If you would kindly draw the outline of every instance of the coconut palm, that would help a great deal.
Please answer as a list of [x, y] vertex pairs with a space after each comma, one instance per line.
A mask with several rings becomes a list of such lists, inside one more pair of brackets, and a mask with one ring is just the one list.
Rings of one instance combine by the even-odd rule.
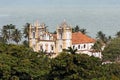
[[16, 42], [18, 45], [18, 42], [20, 42], [22, 37], [21, 32], [20, 30], [16, 29], [15, 29], [12, 34], [12, 40]]
[[29, 44], [28, 40], [29, 38], [29, 29], [30, 23], [26, 23], [24, 27], [23, 34], [24, 34], [24, 38], [28, 39], [24, 41], [23, 40], [23, 44], [27, 47], [30, 47], [28, 46]]
[[7, 43], [6, 42], [8, 41], [9, 37], [8, 32], [6, 26], [3, 26], [2, 30], [2, 34], [3, 42]]
[[24, 45], [27, 47], [29, 47], [28, 41], [26, 40], [24, 40], [23, 42], [23, 46]]
[[101, 31], [100, 30], [97, 34], [97, 38], [100, 40], [101, 40], [102, 43], [106, 44], [107, 42], [107, 38], [105, 34]]
[[11, 24], [7, 25], [6, 25], [8, 32], [9, 37], [8, 38], [9, 44], [10, 42], [10, 41], [12, 37], [11, 33], [13, 33], [11, 32], [15, 29], [15, 25]]
[[102, 46], [103, 46], [101, 42], [99, 40], [97, 41], [96, 41], [94, 45], [92, 47], [93, 50], [99, 52], [103, 51], [102, 50]]
[[120, 37], [120, 32], [119, 30], [116, 34], [117, 37]]
[[86, 29], [82, 28], [84, 29], [80, 29], [80, 32], [84, 34], [88, 33], [86, 31]]
[[86, 29], [82, 28], [81, 30], [77, 24], [76, 27], [72, 28], [72, 32], [79, 32], [79, 31], [84, 34], [86, 34], [86, 32], [87, 34]]
[[11, 40], [12, 36], [11, 34], [14, 29], [15, 29], [15, 25], [11, 24], [3, 26], [2, 33], [3, 39], [6, 43], [8, 41], [9, 44], [10, 42], [10, 38]]
[[73, 47], [72, 49], [72, 47], [68, 47], [68, 49], [64, 49], [64, 51], [70, 52], [72, 54], [76, 54], [77, 51], [78, 50]]
[[29, 29], [30, 23], [26, 23], [24, 27], [24, 33], [23, 31], [24, 37], [28, 39], [29, 33]]

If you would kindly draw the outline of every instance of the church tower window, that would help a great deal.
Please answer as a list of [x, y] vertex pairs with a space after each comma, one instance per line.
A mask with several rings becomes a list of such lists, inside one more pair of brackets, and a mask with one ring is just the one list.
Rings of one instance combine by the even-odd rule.
[[33, 32], [33, 38], [35, 38], [35, 32]]
[[43, 45], [40, 45], [40, 50], [43, 50]]
[[54, 50], [54, 48], [52, 44], [51, 46], [51, 50]]

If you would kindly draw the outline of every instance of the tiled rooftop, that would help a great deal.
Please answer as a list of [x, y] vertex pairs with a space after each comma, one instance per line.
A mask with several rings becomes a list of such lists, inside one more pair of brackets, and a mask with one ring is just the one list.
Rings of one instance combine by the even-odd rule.
[[[72, 44], [80, 44], [84, 43], [82, 44], [87, 43], [94, 43], [95, 41], [96, 40], [86, 35], [81, 33], [82, 32], [74, 32], [76, 33], [72, 33]], [[53, 34], [54, 39], [57, 39], [57, 35], [55, 34]]]
[[80, 32], [74, 32], [76, 33], [72, 33], [72, 44], [76, 44], [89, 43], [94, 43], [95, 41], [96, 40], [89, 37], [90, 36], [85, 35]]

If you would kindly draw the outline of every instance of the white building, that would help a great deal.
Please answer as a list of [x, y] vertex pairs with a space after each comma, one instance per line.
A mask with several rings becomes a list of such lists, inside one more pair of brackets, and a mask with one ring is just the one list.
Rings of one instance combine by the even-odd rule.
[[41, 25], [38, 23], [33, 24], [35, 25], [30, 25], [29, 30], [29, 46], [33, 48], [35, 52], [36, 50], [37, 52], [41, 50], [45, 51], [47, 53], [54, 53], [58, 54], [58, 53], [62, 52], [63, 49], [68, 49], [68, 47], [73, 47], [78, 49], [77, 53], [82, 53], [87, 54], [91, 56], [93, 55], [93, 56], [101, 58], [101, 52], [92, 52], [94, 51], [90, 48], [94, 45], [95, 41], [95, 40], [85, 35], [80, 32], [78, 32], [72, 33], [72, 27], [70, 26], [65, 22], [64, 22], [59, 26], [58, 26], [56, 31], [57, 33], [58, 34], [53, 34], [47, 31], [46, 26], [45, 28], [45, 24], [41, 24]]

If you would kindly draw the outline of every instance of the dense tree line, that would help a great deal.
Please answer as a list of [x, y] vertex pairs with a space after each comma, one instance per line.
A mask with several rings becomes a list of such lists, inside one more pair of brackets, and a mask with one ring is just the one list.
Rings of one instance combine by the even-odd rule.
[[[0, 80], [120, 80], [120, 62], [119, 64], [120, 58], [120, 48], [119, 50], [120, 44], [120, 32], [118, 32], [117, 31], [115, 39], [109, 36], [108, 37], [101, 31], [100, 31], [97, 33], [96, 42], [92, 48], [96, 51], [101, 51], [103, 56], [103, 58], [101, 59], [90, 56], [83, 54], [76, 54], [76, 49], [70, 47], [66, 50], [65, 50], [55, 58], [52, 58], [52, 59], [43, 52], [35, 52], [30, 48], [28, 46], [28, 35], [29, 29], [28, 29], [30, 24], [28, 23], [26, 23], [23, 31], [16, 29], [15, 25], [11, 25], [13, 24], [3, 26], [2, 31], [2, 35], [0, 41]], [[73, 32], [77, 32], [80, 31], [84, 34], [86, 34], [86, 29], [79, 29], [79, 27], [77, 25], [74, 29], [73, 27]], [[24, 42], [23, 40], [24, 45], [20, 44], [18, 44], [22, 39], [24, 36], [25, 40]], [[111, 63], [107, 64], [103, 64], [103, 61], [111, 61]], [[102, 46], [105, 46], [105, 49], [103, 50], [102, 51]], [[16, 44], [12, 44], [13, 41], [17, 43]]]
[[30, 80], [35, 79], [33, 80], [38, 80], [38, 78], [41, 78], [48, 74], [50, 67], [49, 61], [50, 62], [48, 57], [42, 54], [37, 53], [33, 51], [33, 50], [22, 45], [20, 45], [6, 44], [0, 43], [0, 70], [0, 79], [3, 80]]
[[120, 65], [119, 63], [103, 64], [102, 65], [102, 60], [98, 58], [96, 58], [92, 56], [91, 57], [87, 55], [83, 54], [74, 54], [71, 52], [75, 52], [75, 50], [68, 49], [70, 53], [66, 52], [63, 52], [55, 58], [52, 59], [47, 56], [43, 53], [38, 52], [38, 53], [33, 51], [31, 48], [26, 47], [23, 45], [17, 45], [0, 43], [0, 80], [119, 80], [120, 78]]

